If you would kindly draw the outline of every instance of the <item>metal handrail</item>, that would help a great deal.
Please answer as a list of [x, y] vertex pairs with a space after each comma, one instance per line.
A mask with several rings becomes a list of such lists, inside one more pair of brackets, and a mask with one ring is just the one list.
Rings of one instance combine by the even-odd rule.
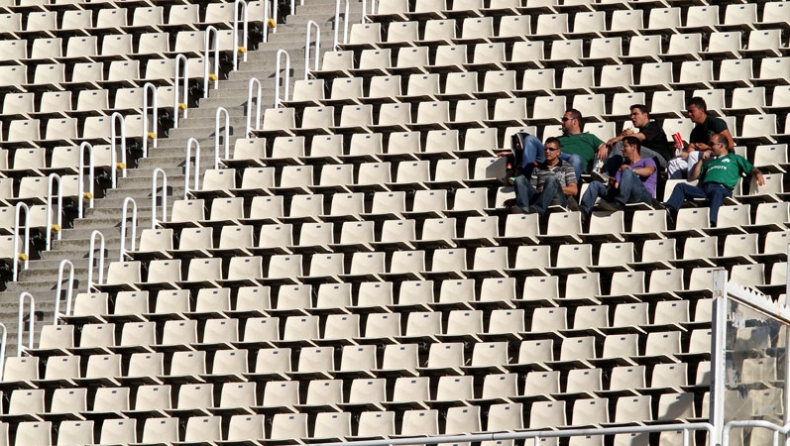
[[315, 58], [313, 70], [317, 72], [319, 66], [321, 38], [320, 27], [315, 21], [311, 20], [307, 22], [306, 29], [305, 47], [304, 74], [304, 79], [307, 81], [310, 70], [310, 66], [309, 61], [311, 52], [310, 47], [311, 38], [313, 29], [315, 29], [315, 50], [314, 52]]
[[[143, 153], [142, 157], [145, 158], [148, 156], [148, 140], [151, 139], [153, 148], [157, 148], [158, 134], [158, 101], [156, 88], [152, 83], [148, 82], [143, 85], [143, 145], [142, 149]], [[151, 130], [149, 133], [149, 122], [148, 117], [149, 109], [152, 109], [151, 113], [153, 116], [151, 124]], [[150, 95], [152, 104], [149, 104], [149, 96]]]
[[[213, 26], [208, 26], [205, 31], [204, 60], [204, 98], [207, 98], [209, 94], [209, 79], [211, 75], [215, 76], [212, 80], [214, 84], [214, 89], [218, 89], [219, 63], [219, 53], [218, 30]], [[210, 60], [209, 55], [212, 41], [211, 37], [213, 34], [214, 58], [214, 73], [210, 74], [209, 65]]]
[[[276, 54], [275, 81], [275, 97], [274, 108], [279, 107], [283, 101], [280, 96], [282, 63], [283, 55], [285, 58], [285, 73], [284, 92], [285, 90], [284, 100], [287, 101], [290, 93], [290, 76], [291, 68], [290, 55], [285, 49], [279, 49]], [[260, 92], [259, 94], [259, 100], [260, 98]]]
[[[19, 260], [21, 255], [24, 266], [24, 270], [28, 269], [29, 259], [30, 227], [30, 210], [28, 205], [23, 202], [18, 202], [15, 207], [15, 213], [13, 237], [13, 248], [14, 252], [13, 267], [13, 277], [12, 281], [16, 282], [18, 278], [19, 268]], [[19, 242], [20, 214], [23, 208], [25, 212], [24, 236], [24, 253], [20, 253]]]
[[113, 165], [111, 170], [112, 188], [116, 188], [117, 184], [117, 174], [116, 169], [120, 167], [117, 162], [116, 147], [116, 141], [117, 137], [116, 124], [120, 123], [121, 148], [120, 150], [122, 166], [122, 177], [125, 178], [127, 173], [126, 168], [126, 138], [124, 118], [123, 115], [118, 112], [114, 112], [111, 116], [112, 123], [111, 132], [111, 161]]
[[4, 323], [0, 323], [0, 327], [2, 330], [2, 341], [0, 344], [0, 370], [4, 375], [4, 365], [6, 356], [7, 344], [7, 328]]
[[[709, 423], [694, 423], [682, 424], [673, 424], [646, 426], [636, 426], [597, 428], [589, 428], [545, 431], [507, 432], [461, 435], [450, 435], [430, 437], [393, 438], [385, 440], [349, 441], [347, 446], [393, 446], [450, 443], [461, 443], [506, 440], [522, 440], [533, 439], [533, 446], [539, 446], [541, 438], [553, 438], [583, 436], [597, 436], [636, 433], [651, 433], [656, 432], [683, 431], [683, 446], [691, 446], [690, 435], [691, 431], [704, 430], [711, 436], [715, 427]], [[337, 443], [316, 443], [315, 446], [333, 446]], [[525, 441], [525, 445], [530, 444]]]
[[[188, 67], [188, 58], [183, 54], [178, 54], [174, 59], [175, 70], [173, 83], [174, 81], [174, 128], [178, 128], [179, 122], [179, 112], [183, 109], [183, 116], [185, 120], [188, 116], [188, 94], [189, 90], [188, 86], [189, 82]], [[179, 86], [181, 86], [181, 93], [179, 96]], [[183, 76], [181, 71], [183, 65]]]
[[59, 265], [58, 272], [58, 279], [56, 291], [55, 308], [53, 319], [53, 325], [58, 325], [59, 319], [61, 315], [60, 312], [60, 305], [62, 288], [63, 276], [65, 266], [69, 265], [69, 275], [68, 288], [66, 298], [66, 310], [64, 315], [68, 316], [72, 314], [72, 304], [74, 285], [74, 265], [69, 259], [62, 259]]
[[[17, 356], [22, 356], [25, 350], [29, 349], [33, 349], [34, 343], [35, 306], [35, 299], [31, 293], [25, 291], [20, 294], [19, 298], [17, 348]], [[24, 319], [23, 314], [25, 301], [29, 301], [30, 309], [29, 313], [30, 317], [28, 323], [28, 345], [26, 348], [23, 344], [24, 332]]]
[[88, 149], [89, 155], [89, 189], [87, 197], [89, 201], [89, 208], [93, 208], [94, 202], [94, 181], [95, 177], [94, 154], [93, 148], [91, 144], [87, 142], [80, 143], [79, 152], [79, 165], [78, 204], [78, 219], [83, 217], [84, 208], [83, 199], [86, 198], [86, 194], [84, 188], [84, 178], [85, 162], [84, 155], [85, 149]]
[[336, 52], [339, 48], [339, 36], [340, 7], [341, 1], [345, 1], [345, 13], [343, 21], [344, 30], [343, 41], [344, 45], [347, 42], [349, 30], [349, 22], [348, 18], [350, 13], [350, 4], [349, 0], [337, 0], [336, 5], [334, 21], [334, 33], [333, 48]]
[[[264, 0], [263, 32], [262, 41], [267, 44], [268, 40], [269, 26], [270, 13], [271, 15], [271, 19], [274, 21], [275, 25], [272, 29], [272, 34], [276, 34], [277, 30], [276, 25], [278, 18], [278, 8], [273, 5], [270, 9], [270, 4], [269, 0]], [[273, 2], [277, 0], [272, 0]]]
[[188, 138], [185, 157], [185, 181], [183, 198], [188, 200], [190, 188], [189, 186], [190, 168], [190, 162], [193, 145], [195, 148], [195, 155], [194, 190], [198, 190], [199, 186], [200, 146], [196, 138]]
[[[362, 3], [362, 22], [364, 23], [367, 19], [367, 14], [368, 16], [367, 9], [367, 0], [363, 0]], [[371, 4], [371, 7], [370, 14], [374, 14], [376, 10], [376, 0], [370, 0]]]
[[215, 116], [215, 133], [214, 156], [214, 169], [218, 169], [220, 162], [220, 121], [221, 117], [224, 117], [225, 126], [224, 127], [224, 132], [225, 136], [223, 141], [224, 149], [224, 159], [228, 159], [230, 156], [230, 117], [227, 109], [221, 106], [216, 109]]
[[123, 202], [121, 225], [121, 233], [120, 248], [119, 261], [123, 262], [126, 254], [126, 245], [128, 206], [130, 202], [132, 205], [132, 218], [131, 241], [131, 252], [136, 250], [137, 213], [137, 208], [136, 201], [131, 197], [126, 197]]
[[[234, 53], [233, 60], [233, 69], [234, 71], [238, 70], [238, 54], [241, 50], [243, 54], [243, 62], [247, 61], [249, 18], [248, 6], [245, 0], [236, 0], [234, 4], [233, 44]], [[240, 48], [238, 41], [239, 21], [239, 6], [241, 5], [243, 9], [242, 13], [243, 15], [243, 44]]]
[[160, 206], [162, 215], [161, 222], [167, 222], [167, 190], [168, 188], [166, 172], [161, 168], [156, 167], [153, 171], [152, 176], [152, 201], [151, 205], [152, 209], [151, 225], [151, 229], [155, 229], [157, 226], [159, 221], [157, 218], [157, 205], [156, 201], [157, 197], [158, 179], [160, 175], [162, 178], [162, 190]]
[[89, 264], [87, 284], [86, 292], [91, 292], [93, 284], [95, 242], [97, 237], [100, 239], [100, 250], [101, 254], [99, 258], [99, 280], [97, 283], [101, 284], [104, 279], [104, 269], [105, 247], [105, 239], [103, 234], [98, 229], [91, 232], [90, 241], [90, 247], [88, 260]]
[[245, 137], [249, 137], [253, 129], [252, 126], [252, 98], [253, 86], [257, 84], [257, 94], [255, 104], [256, 104], [255, 125], [255, 130], [260, 129], [261, 121], [261, 114], [262, 106], [261, 108], [262, 87], [261, 82], [256, 78], [254, 77], [249, 79], [248, 88], [247, 106], [246, 115], [246, 128]]
[[752, 428], [764, 428], [774, 431], [773, 446], [779, 446], [779, 434], [786, 434], [790, 433], [790, 425], [780, 426], [770, 422], [762, 420], [738, 420], [729, 422], [725, 425], [722, 431], [721, 444], [723, 446], [729, 446], [730, 431], [734, 428], [741, 428], [745, 427]]
[[[47, 227], [46, 232], [46, 251], [51, 250], [52, 232], [57, 232], [57, 239], [61, 241], [62, 231], [63, 194], [62, 191], [62, 180], [60, 176], [54, 173], [49, 175], [47, 188], [48, 192], [46, 205], [47, 219], [46, 223]], [[57, 227], [55, 228], [52, 221], [52, 197], [53, 183], [56, 179], [58, 186], [56, 195], [57, 199]]]

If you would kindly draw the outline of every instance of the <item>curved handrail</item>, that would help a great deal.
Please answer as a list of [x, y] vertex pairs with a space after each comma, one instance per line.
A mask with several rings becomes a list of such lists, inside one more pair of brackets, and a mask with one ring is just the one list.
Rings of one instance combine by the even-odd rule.
[[132, 203], [132, 218], [131, 241], [131, 251], [135, 251], [136, 249], [137, 214], [137, 205], [135, 200], [131, 197], [126, 197], [123, 202], [122, 213], [120, 249], [119, 260], [123, 263], [126, 252], [127, 219], [128, 211], [128, 204]]
[[100, 240], [100, 250], [101, 254], [99, 258], [99, 280], [97, 283], [102, 284], [104, 277], [104, 269], [105, 247], [105, 239], [103, 234], [98, 229], [91, 232], [90, 241], [90, 248], [88, 261], [89, 265], [86, 291], [91, 292], [93, 281], [94, 261], [95, 243], [97, 236]]
[[272, 27], [272, 33], [276, 34], [277, 30], [276, 28], [276, 24], [278, 20], [278, 8], [273, 6], [270, 13], [270, 4], [269, 0], [264, 0], [263, 34], [262, 39], [264, 43], [268, 43], [269, 24], [270, 14], [275, 26]]
[[[188, 116], [188, 94], [189, 90], [188, 86], [189, 82], [188, 67], [188, 58], [183, 54], [178, 54], [174, 59], [175, 70], [174, 77], [174, 111], [173, 115], [174, 119], [174, 128], [178, 128], [179, 122], [179, 112], [183, 110], [183, 116], [186, 120]], [[181, 87], [181, 94], [179, 94], [179, 87]], [[181, 72], [183, 66], [183, 76]]]
[[220, 118], [224, 116], [224, 123], [225, 121], [224, 132], [225, 136], [223, 140], [224, 150], [224, 159], [228, 159], [230, 156], [230, 117], [227, 109], [221, 106], [217, 108], [215, 115], [215, 133], [214, 156], [214, 169], [218, 169], [220, 161]]
[[[211, 76], [213, 76], [212, 80], [214, 84], [214, 89], [218, 89], [219, 63], [219, 54], [218, 31], [214, 26], [208, 26], [205, 31], [204, 60], [204, 98], [207, 98], [209, 93], [209, 80]], [[214, 50], [214, 72], [210, 74], [209, 65], [210, 60], [209, 56], [211, 45], [213, 43]], [[211, 38], [211, 37], [213, 34], [213, 42]]]
[[74, 285], [74, 265], [69, 259], [62, 259], [59, 265], [58, 272], [58, 279], [56, 291], [55, 308], [53, 320], [53, 325], [57, 325], [60, 317], [60, 306], [62, 287], [63, 275], [65, 266], [69, 265], [69, 275], [68, 288], [66, 298], [66, 310], [64, 314], [66, 316], [72, 315], [72, 304]]
[[309, 62], [310, 58], [310, 45], [312, 32], [315, 28], [315, 48], [314, 55], [315, 57], [313, 70], [316, 71], [319, 69], [320, 48], [321, 40], [320, 26], [315, 21], [311, 20], [307, 22], [306, 29], [305, 52], [305, 59], [304, 63], [305, 67], [304, 78], [307, 81], [310, 70], [310, 66]]
[[[364, 23], [367, 19], [367, 14], [368, 16], [367, 9], [367, 0], [363, 0], [362, 3], [362, 23]], [[374, 14], [376, 10], [376, 0], [370, 0], [371, 4], [371, 9], [369, 13]]]
[[[23, 202], [18, 202], [15, 207], [15, 213], [13, 237], [14, 260], [13, 263], [13, 281], [16, 282], [18, 278], [19, 266], [18, 260], [22, 259], [25, 271], [28, 267], [29, 261], [30, 223], [30, 210], [28, 205]], [[20, 214], [23, 208], [25, 212], [25, 218], [24, 231], [25, 235], [24, 240], [24, 252], [20, 253], [19, 242]]]
[[[125, 178], [127, 173], [126, 168], [126, 136], [124, 118], [122, 114], [118, 112], [114, 112], [111, 116], [112, 123], [111, 132], [111, 160], [113, 167], [111, 170], [112, 188], [116, 188], [117, 184], [117, 177], [116, 168], [122, 168], [122, 177]], [[120, 147], [121, 161], [122, 165], [117, 164], [116, 145], [117, 133], [116, 128], [116, 124], [120, 124], [121, 148]]]
[[[62, 180], [60, 176], [54, 173], [49, 175], [47, 189], [48, 191], [46, 209], [47, 215], [47, 219], [46, 223], [47, 227], [46, 232], [46, 251], [51, 250], [52, 232], [57, 232], [57, 239], [61, 241], [62, 231], [63, 194], [62, 191]], [[52, 197], [53, 183], [57, 179], [57, 222], [53, 226], [52, 217]]]
[[[340, 5], [342, 0], [337, 0], [336, 5], [334, 21], [334, 33], [333, 48], [336, 52], [339, 48], [339, 41]], [[345, 0], [345, 13], [343, 21], [344, 31], [343, 39], [343, 43], [347, 43], [347, 41], [349, 30], [349, 22], [348, 18], [350, 13], [350, 5], [349, 0]]]
[[723, 446], [729, 446], [730, 442], [729, 443], [730, 432], [733, 428], [744, 427], [755, 428], [755, 427], [768, 429], [774, 431], [774, 440], [773, 445], [778, 446], [778, 435], [780, 434], [787, 435], [790, 431], [790, 425], [780, 426], [770, 422], [762, 420], [737, 420], [726, 423], [722, 431], [721, 444]]
[[[275, 83], [275, 99], [274, 108], [279, 107], [283, 101], [281, 98], [280, 93], [282, 63], [281, 61], [284, 55], [285, 59], [285, 76], [284, 89], [285, 93], [284, 98], [287, 102], [290, 92], [290, 79], [291, 65], [289, 53], [283, 49], [278, 49], [276, 54]], [[308, 29], [309, 31], [309, 24]], [[308, 37], [309, 39], [309, 32]]]
[[[35, 306], [35, 299], [31, 293], [25, 291], [20, 294], [19, 299], [18, 324], [17, 347], [17, 356], [22, 356], [25, 350], [29, 349], [33, 349], [34, 341]], [[26, 300], [29, 301], [30, 309], [30, 317], [28, 323], [28, 345], [26, 348], [23, 344], [24, 332], [24, 320], [23, 316], [24, 304]]]
[[[158, 134], [158, 102], [156, 88], [152, 83], [148, 82], [143, 85], [143, 138], [142, 157], [146, 158], [148, 154], [148, 140], [151, 139], [153, 148], [157, 148]], [[151, 130], [149, 133], [149, 126], [148, 115], [149, 109], [152, 109], [151, 113], [152, 115]], [[150, 95], [152, 105], [149, 103], [149, 93]]]
[[194, 190], [198, 190], [199, 186], [200, 146], [196, 138], [189, 138], [187, 142], [185, 161], [185, 175], [184, 196], [184, 200], [188, 199], [190, 189], [189, 185], [190, 169], [190, 161], [192, 153], [192, 147], [195, 146], [195, 155]]
[[[243, 57], [243, 61], [246, 62], [247, 58], [249, 18], [248, 6], [245, 0], [235, 0], [234, 5], [233, 43], [234, 53], [233, 60], [233, 69], [234, 71], [238, 70], [238, 53], [242, 51]], [[239, 6], [242, 5], [243, 25], [243, 42], [242, 46], [239, 46], [238, 38], [239, 24]]]
[[157, 197], [158, 179], [160, 175], [162, 178], [162, 191], [160, 204], [162, 216], [161, 221], [166, 223], [167, 215], [167, 188], [168, 188], [166, 172], [161, 168], [156, 167], [152, 173], [152, 201], [151, 206], [152, 210], [151, 225], [151, 229], [155, 229], [158, 225], [157, 212], [157, 205], [156, 201]]
[[[83, 218], [83, 198], [89, 198], [89, 208], [93, 208], [94, 202], [94, 181], [95, 177], [94, 152], [92, 145], [87, 142], [80, 143], [79, 152], [79, 174], [78, 197], [78, 218]], [[89, 190], [87, 196], [84, 189], [84, 176], [85, 164], [84, 155], [85, 149], [88, 149], [89, 155]]]
[[261, 108], [262, 86], [260, 81], [257, 78], [253, 77], [249, 79], [248, 88], [247, 106], [246, 117], [246, 128], [245, 137], [249, 137], [253, 129], [251, 126], [252, 122], [252, 100], [253, 86], [257, 85], [256, 109], [255, 120], [255, 130], [260, 129], [261, 121]]

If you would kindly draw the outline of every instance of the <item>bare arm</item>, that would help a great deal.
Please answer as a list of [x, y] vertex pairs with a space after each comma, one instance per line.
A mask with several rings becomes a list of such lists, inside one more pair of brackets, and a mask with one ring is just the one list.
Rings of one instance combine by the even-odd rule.
[[692, 181], [697, 179], [700, 173], [703, 163], [710, 157], [711, 153], [708, 149], [701, 154], [701, 155], [697, 163], [695, 164], [689, 177]]
[[575, 196], [578, 192], [578, 188], [577, 183], [571, 183], [566, 186], [562, 187], [563, 194], [566, 196]]

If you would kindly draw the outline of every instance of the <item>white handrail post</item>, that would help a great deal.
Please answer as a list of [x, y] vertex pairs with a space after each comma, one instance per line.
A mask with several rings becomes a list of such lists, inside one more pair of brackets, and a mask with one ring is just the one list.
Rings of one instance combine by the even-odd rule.
[[[174, 128], [178, 128], [179, 122], [179, 113], [182, 109], [185, 120], [188, 116], [188, 90], [189, 92], [188, 83], [189, 85], [188, 60], [184, 54], [177, 54], [174, 60], [175, 69], [174, 78]], [[181, 94], [179, 94], [179, 87], [181, 87]], [[183, 75], [181, 72], [183, 66]]]
[[[31, 293], [25, 291], [20, 294], [19, 299], [18, 326], [17, 356], [22, 356], [25, 350], [29, 349], [33, 349], [34, 343], [35, 304], [35, 300]], [[30, 317], [28, 323], [28, 345], [27, 347], [23, 345], [24, 332], [24, 321], [23, 314], [25, 301], [29, 301], [29, 311]]]
[[268, 24], [270, 13], [269, 0], [263, 0], [264, 8], [263, 22], [262, 39], [263, 44], [268, 42], [268, 28], [269, 28]]
[[[30, 213], [29, 206], [23, 202], [18, 202], [15, 207], [15, 213], [13, 237], [14, 252], [13, 265], [13, 281], [16, 282], [18, 278], [19, 267], [18, 262], [21, 254], [25, 254], [22, 258], [24, 267], [23, 270], [28, 269], [29, 259], [30, 223]], [[24, 252], [20, 253], [19, 239], [20, 215], [23, 208], [25, 212], [24, 236]]]
[[[52, 234], [53, 230], [58, 234], [56, 239], [61, 240], [62, 232], [62, 217], [63, 205], [62, 180], [60, 176], [54, 173], [51, 173], [48, 178], [48, 184], [47, 207], [46, 211], [47, 213], [46, 246], [46, 251], [50, 251], [51, 249]], [[52, 216], [52, 198], [53, 183], [57, 180], [57, 228], [53, 227]]]
[[127, 173], [126, 167], [126, 140], [125, 125], [123, 115], [118, 112], [114, 112], [111, 116], [112, 123], [111, 132], [111, 161], [113, 165], [111, 172], [112, 184], [112, 188], [117, 188], [117, 174], [116, 169], [120, 167], [117, 163], [116, 146], [116, 141], [118, 134], [116, 127], [117, 124], [120, 131], [121, 143], [120, 152], [122, 168], [122, 177], [125, 178]]
[[[143, 85], [143, 158], [146, 158], [148, 153], [148, 140], [151, 139], [153, 148], [157, 148], [158, 134], [158, 104], [156, 88], [152, 83], [148, 82]], [[151, 125], [151, 130], [149, 133], [149, 128], [148, 117], [149, 109], [151, 109], [152, 120]], [[149, 94], [151, 99], [149, 104]]]
[[[234, 50], [233, 67], [234, 71], [238, 70], [238, 54], [241, 50], [243, 54], [243, 59], [246, 63], [247, 59], [248, 37], [249, 19], [248, 6], [245, 0], [235, 0], [234, 5], [233, 43]], [[239, 24], [239, 7], [242, 6], [243, 24], [243, 43], [240, 48], [238, 40]]]
[[317, 71], [319, 69], [320, 47], [320, 27], [314, 20], [309, 20], [306, 26], [305, 57], [304, 65], [305, 65], [304, 79], [307, 80], [309, 75], [310, 67], [309, 61], [311, 52], [310, 51], [310, 46], [312, 30], [315, 29], [315, 50], [314, 52], [315, 58], [313, 71]]
[[254, 77], [249, 79], [246, 116], [246, 128], [245, 137], [249, 137], [253, 129], [252, 126], [252, 111], [253, 87], [257, 85], [256, 107], [255, 122], [255, 126], [254, 130], [259, 130], [261, 123], [261, 105], [262, 87], [261, 82], [256, 78]]
[[[276, 108], [280, 106], [283, 100], [287, 101], [290, 93], [290, 76], [291, 66], [289, 53], [283, 49], [279, 49], [276, 54], [275, 83], [275, 100], [274, 107]], [[285, 75], [284, 88], [285, 92], [284, 99], [281, 99], [280, 93], [281, 75], [282, 65], [281, 61], [284, 55], [285, 59]]]
[[87, 198], [89, 199], [89, 208], [93, 209], [94, 201], [94, 178], [95, 180], [94, 153], [93, 148], [90, 143], [86, 142], [80, 143], [79, 164], [78, 205], [78, 218], [82, 218], [84, 211], [83, 199], [85, 198], [84, 183], [84, 172], [85, 166], [84, 153], [87, 148], [89, 155], [89, 189]]
[[124, 200], [122, 210], [121, 233], [119, 261], [123, 262], [126, 252], [127, 219], [129, 202], [132, 206], [132, 213], [131, 246], [131, 251], [136, 251], [137, 210], [136, 201], [131, 197], [126, 197]]
[[[362, 0], [362, 19], [361, 23], [365, 23], [367, 19], [368, 14], [367, 7], [368, 0]], [[371, 5], [370, 8], [370, 14], [375, 14], [376, 8], [376, 0], [370, 0]]]
[[[209, 78], [213, 75], [214, 90], [218, 88], [219, 64], [219, 55], [218, 32], [214, 26], [208, 26], [205, 31], [204, 66], [204, 98], [208, 98], [209, 84]], [[213, 73], [210, 73], [209, 64], [210, 59], [209, 56], [212, 42], [214, 49], [214, 54]]]
[[59, 264], [55, 306], [53, 321], [53, 325], [58, 325], [59, 319], [61, 315], [60, 312], [60, 304], [62, 288], [63, 275], [65, 266], [69, 266], [69, 279], [66, 300], [66, 310], [64, 314], [66, 316], [72, 315], [72, 304], [74, 285], [74, 265], [69, 259], [63, 259]]
[[[166, 172], [161, 168], [156, 167], [153, 171], [152, 176], [152, 205], [151, 203], [152, 210], [151, 229], [155, 229], [157, 227], [158, 221], [167, 222], [167, 188], [168, 188]], [[161, 210], [162, 215], [161, 220], [157, 220], [157, 206], [156, 201], [157, 197], [158, 179], [161, 175], [162, 179]]]
[[90, 240], [89, 263], [87, 286], [86, 291], [91, 292], [93, 281], [95, 246], [96, 238], [100, 238], [100, 245], [99, 270], [99, 279], [98, 283], [101, 284], [104, 278], [104, 269], [105, 247], [105, 239], [103, 234], [98, 230], [94, 230], [91, 234]]
[[0, 345], [0, 370], [4, 370], [4, 365], [6, 356], [7, 344], [7, 328], [4, 323], [0, 323], [0, 329], [2, 329], [2, 342]]
[[218, 107], [215, 114], [215, 136], [214, 159], [214, 169], [218, 169], [220, 160], [220, 120], [223, 116], [225, 124], [224, 129], [225, 136], [223, 141], [224, 149], [224, 158], [227, 159], [230, 157], [230, 149], [229, 151], [230, 143], [230, 118], [227, 109], [223, 107]]
[[200, 146], [196, 138], [188, 138], [185, 157], [185, 175], [184, 196], [184, 200], [188, 199], [190, 189], [189, 185], [190, 169], [190, 162], [193, 146], [195, 147], [194, 186], [194, 190], [197, 190], [199, 186]]
[[[340, 5], [342, 0], [337, 0], [336, 5], [334, 27], [334, 35], [333, 48], [336, 52], [339, 48], [339, 35]], [[348, 34], [349, 28], [349, 22], [348, 18], [350, 13], [350, 7], [349, 0], [345, 0], [345, 13], [343, 21], [344, 23], [344, 29], [343, 44], [347, 43]]]

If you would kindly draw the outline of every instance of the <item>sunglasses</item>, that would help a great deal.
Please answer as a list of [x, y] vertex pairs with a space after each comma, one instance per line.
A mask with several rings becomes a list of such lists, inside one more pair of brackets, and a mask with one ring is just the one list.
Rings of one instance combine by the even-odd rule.
[[558, 148], [548, 147], [544, 147], [544, 150], [547, 151], [557, 151], [561, 149]]
[[570, 120], [575, 118], [563, 117], [561, 119], [562, 123], [563, 122], [569, 121]]

